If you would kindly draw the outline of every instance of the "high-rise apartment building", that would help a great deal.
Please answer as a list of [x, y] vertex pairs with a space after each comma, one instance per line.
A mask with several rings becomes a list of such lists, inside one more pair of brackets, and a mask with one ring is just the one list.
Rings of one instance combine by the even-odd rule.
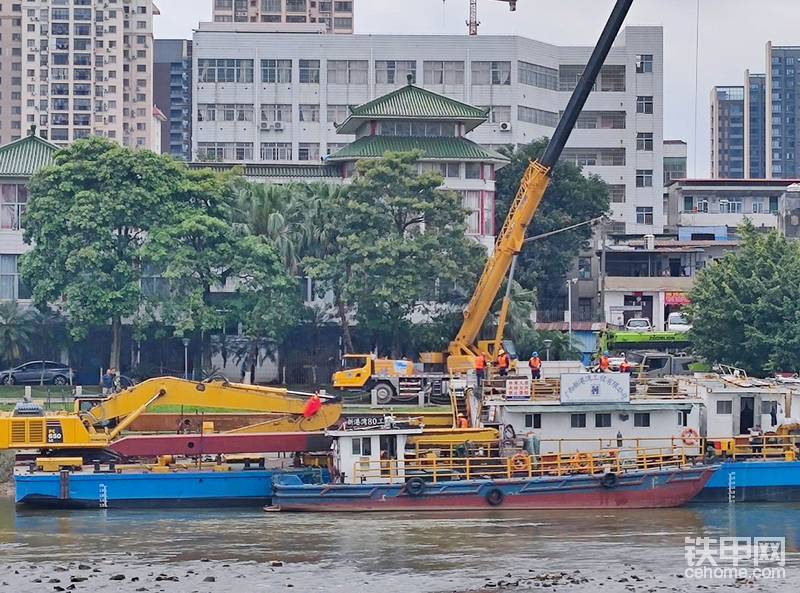
[[153, 59], [153, 16], [158, 13], [152, 0], [4, 0], [0, 5], [0, 35], [2, 91], [0, 98], [0, 144], [19, 138], [35, 124], [39, 135], [59, 145], [93, 135], [106, 136], [131, 147], [149, 147], [152, 141], [153, 109], [152, 65]]
[[[234, 28], [224, 23], [201, 23], [194, 36], [193, 160], [250, 163], [312, 163], [356, 140], [353, 134], [338, 134], [336, 126], [348, 117], [350, 106], [360, 105], [406, 84], [408, 77], [421, 87], [488, 110], [489, 121], [469, 134], [469, 139], [490, 148], [524, 144], [552, 134], [593, 48], [557, 46], [515, 36], [316, 35], [293, 33], [269, 33], [252, 24]], [[662, 205], [663, 153], [663, 44], [661, 27], [627, 27], [618, 37], [562, 157], [605, 179], [610, 184], [613, 233], [660, 233], [665, 221]]]
[[744, 86], [717, 86], [711, 90], [711, 175], [715, 178], [745, 178], [745, 165], [744, 132], [745, 125]]
[[160, 152], [187, 160], [191, 159], [192, 89], [192, 42], [188, 40], [164, 39], [156, 39], [155, 46], [153, 72], [154, 103], [167, 118], [162, 124]]
[[327, 31], [340, 34], [353, 34], [353, 1], [303, 0], [213, 0], [213, 18], [214, 22], [285, 23], [293, 24], [312, 23], [324, 24]]
[[763, 179], [767, 178], [766, 169], [766, 144], [767, 138], [766, 115], [766, 76], [762, 74], [753, 74], [746, 70], [745, 74], [744, 101], [745, 122], [744, 139], [745, 171], [750, 179]]
[[800, 174], [800, 160], [797, 149], [800, 133], [797, 121], [800, 110], [798, 99], [800, 95], [800, 80], [796, 72], [800, 62], [800, 46], [773, 46], [770, 41], [766, 47], [767, 61], [765, 113], [769, 141], [766, 148], [766, 166], [767, 176], [771, 178], [797, 178]]

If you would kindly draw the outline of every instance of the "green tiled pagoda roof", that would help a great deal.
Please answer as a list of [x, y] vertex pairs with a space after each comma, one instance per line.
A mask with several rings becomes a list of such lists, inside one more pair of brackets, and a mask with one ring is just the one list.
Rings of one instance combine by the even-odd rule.
[[380, 158], [387, 152], [405, 152], [417, 150], [424, 152], [420, 160], [508, 162], [507, 158], [497, 152], [485, 148], [463, 137], [416, 137], [394, 136], [364, 136], [325, 159], [329, 162], [349, 161], [367, 158]]
[[386, 119], [423, 120], [464, 122], [467, 132], [487, 120], [487, 111], [411, 84], [408, 84], [362, 105], [350, 108], [350, 115], [338, 128], [339, 133], [353, 133], [356, 127], [365, 121]]
[[300, 179], [319, 178], [337, 178], [342, 176], [338, 167], [324, 164], [294, 165], [286, 164], [240, 164], [218, 163], [211, 162], [207, 163], [199, 163], [191, 163], [190, 167], [199, 169], [206, 168], [218, 171], [228, 170], [235, 167], [241, 167], [245, 177], [284, 178], [296, 178]]
[[30, 135], [0, 147], [0, 177], [30, 177], [44, 167], [52, 164], [54, 155], [59, 150], [57, 146], [35, 135]]

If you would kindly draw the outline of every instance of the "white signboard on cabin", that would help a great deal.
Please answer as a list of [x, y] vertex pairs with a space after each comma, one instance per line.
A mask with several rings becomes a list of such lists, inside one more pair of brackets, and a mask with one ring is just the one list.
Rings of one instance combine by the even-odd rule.
[[630, 401], [630, 373], [577, 373], [575, 374], [563, 374], [560, 378], [560, 402], [566, 404], [573, 403], [613, 403]]

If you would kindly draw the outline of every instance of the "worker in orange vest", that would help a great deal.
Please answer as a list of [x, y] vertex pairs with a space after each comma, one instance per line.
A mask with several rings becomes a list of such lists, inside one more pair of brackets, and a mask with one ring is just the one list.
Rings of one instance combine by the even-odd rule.
[[470, 427], [469, 422], [466, 418], [463, 413], [458, 413], [457, 418], [458, 424], [458, 428], [461, 429], [466, 429]]
[[312, 396], [306, 403], [303, 413], [304, 418], [310, 418], [317, 414], [320, 410], [322, 406], [322, 401], [320, 397], [319, 392], [315, 392]]
[[475, 361], [475, 368], [478, 386], [480, 388], [485, 378], [486, 368], [486, 357], [481, 353], [476, 356]]
[[510, 364], [510, 358], [502, 347], [499, 351], [498, 360], [497, 362], [500, 376], [507, 376]]
[[620, 365], [619, 369], [621, 373], [630, 373], [632, 370], [632, 366], [623, 353], [623, 360], [620, 364]]
[[599, 363], [599, 368], [600, 372], [609, 372], [610, 364], [609, 358], [609, 354], [606, 350], [601, 357]]
[[541, 360], [539, 356], [538, 352], [533, 352], [529, 361], [529, 366], [531, 370], [531, 376], [533, 380], [539, 380], [541, 377]]

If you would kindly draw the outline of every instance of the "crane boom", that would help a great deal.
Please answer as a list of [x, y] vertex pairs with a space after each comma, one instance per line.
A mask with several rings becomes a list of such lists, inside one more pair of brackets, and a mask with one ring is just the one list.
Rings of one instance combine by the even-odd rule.
[[[492, 352], [478, 346], [477, 341], [485, 321], [516, 256], [522, 249], [526, 232], [540, 204], [549, 183], [552, 168], [558, 160], [592, 89], [608, 54], [634, 0], [618, 0], [594, 49], [581, 78], [575, 88], [562, 117], [542, 157], [530, 163], [521, 180], [520, 186], [496, 241], [494, 250], [487, 260], [481, 277], [469, 303], [464, 312], [464, 321], [454, 340], [450, 343], [448, 351], [448, 367], [452, 373], [474, 368], [474, 357], [481, 352], [492, 360], [497, 356], [497, 348], [502, 338], [502, 331], [498, 331]], [[501, 330], [508, 307], [508, 293], [501, 312]]]

